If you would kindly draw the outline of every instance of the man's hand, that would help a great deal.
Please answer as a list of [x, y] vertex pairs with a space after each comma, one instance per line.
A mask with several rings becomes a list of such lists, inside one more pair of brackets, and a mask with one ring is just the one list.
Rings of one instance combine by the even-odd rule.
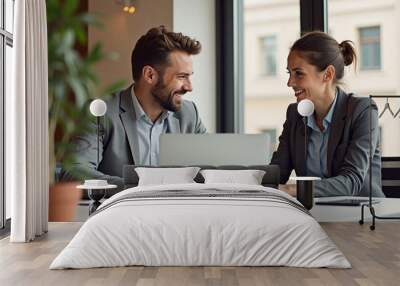
[[296, 185], [294, 184], [287, 184], [285, 185], [279, 185], [279, 188], [280, 190], [285, 192], [294, 197], [296, 197]]

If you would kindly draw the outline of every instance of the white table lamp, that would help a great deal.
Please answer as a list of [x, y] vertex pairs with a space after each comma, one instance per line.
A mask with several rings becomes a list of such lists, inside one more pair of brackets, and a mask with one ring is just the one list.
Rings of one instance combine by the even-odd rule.
[[97, 117], [101, 117], [102, 116], [106, 113], [107, 109], [107, 105], [106, 104], [103, 100], [99, 99], [96, 99], [92, 101], [90, 105], [90, 110], [91, 114]]
[[297, 109], [300, 115], [304, 117], [306, 117], [312, 115], [314, 111], [314, 105], [312, 101], [308, 99], [302, 99], [298, 104]]
[[307, 136], [307, 117], [312, 115], [314, 112], [314, 105], [312, 101], [308, 99], [303, 99], [298, 103], [297, 108], [298, 112], [303, 118], [305, 134], [305, 148], [304, 153], [305, 151], [305, 155], [306, 169], [307, 167], [307, 141], [308, 143]]
[[96, 99], [92, 101], [89, 108], [92, 115], [93, 115], [96, 117], [97, 125], [97, 160], [96, 169], [98, 169], [99, 165], [99, 136], [100, 138], [99, 131], [99, 127], [100, 123], [99, 121], [101, 116], [104, 116], [107, 110], [107, 106], [105, 102], [103, 100], [99, 99]]

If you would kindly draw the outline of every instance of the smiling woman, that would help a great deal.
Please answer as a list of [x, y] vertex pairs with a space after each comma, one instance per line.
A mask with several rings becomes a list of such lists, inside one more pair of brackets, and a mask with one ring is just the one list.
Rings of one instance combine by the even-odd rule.
[[[328, 34], [321, 32], [311, 32], [296, 41], [291, 48], [288, 56], [287, 67], [289, 74], [288, 86], [293, 88], [298, 103], [307, 98], [313, 102], [315, 107], [315, 113], [309, 116], [306, 128], [297, 110], [297, 103], [290, 104], [287, 110], [287, 116], [279, 142], [278, 150], [274, 153], [271, 163], [280, 165], [281, 171], [281, 184], [286, 183], [293, 168], [298, 176], [311, 176], [323, 178], [315, 183], [315, 196], [367, 196], [369, 192], [369, 128], [369, 99], [357, 97], [353, 94], [345, 92], [338, 86], [344, 75], [344, 66], [352, 64], [356, 57], [351, 41], [344, 41], [340, 44]], [[372, 194], [379, 197], [384, 196], [381, 190], [380, 173], [381, 157], [377, 124], [377, 107], [373, 102], [372, 121], [372, 148], [373, 152], [372, 171], [375, 180], [372, 186]], [[303, 137], [306, 132], [310, 135], [306, 144]]]
[[336, 87], [340, 82], [344, 75], [344, 66], [351, 65], [356, 58], [353, 46], [350, 41], [344, 41], [340, 44], [335, 40], [326, 34], [319, 32], [314, 32], [307, 35], [300, 40], [296, 41], [292, 47], [288, 57], [288, 68], [289, 77], [287, 85], [293, 88], [297, 101], [298, 102], [306, 98], [310, 99], [315, 104], [316, 123], [320, 130], [324, 131], [323, 122], [324, 118], [328, 113], [336, 97]]

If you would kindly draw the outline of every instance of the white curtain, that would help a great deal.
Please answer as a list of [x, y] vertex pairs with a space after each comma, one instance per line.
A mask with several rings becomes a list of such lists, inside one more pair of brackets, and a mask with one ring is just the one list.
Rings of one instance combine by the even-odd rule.
[[6, 99], [7, 110], [6, 115], [6, 162], [7, 166], [6, 181], [6, 187], [11, 188], [11, 233], [10, 242], [28, 242], [48, 231], [48, 97], [47, 25], [45, 0], [19, 0], [15, 2], [14, 29], [14, 60], [13, 86], [14, 94]]

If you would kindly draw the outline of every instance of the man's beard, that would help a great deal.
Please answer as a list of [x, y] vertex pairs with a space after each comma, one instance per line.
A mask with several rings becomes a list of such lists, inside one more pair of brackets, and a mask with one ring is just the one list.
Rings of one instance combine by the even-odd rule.
[[[163, 108], [169, 111], [176, 112], [180, 110], [181, 105], [175, 105], [173, 102], [173, 97], [175, 93], [174, 94], [173, 92], [168, 90], [166, 85], [163, 82], [159, 81], [156, 85], [151, 91], [151, 93], [153, 96], [160, 104]], [[180, 91], [182, 92], [176, 92], [176, 93], [181, 94], [187, 93], [184, 91]]]

